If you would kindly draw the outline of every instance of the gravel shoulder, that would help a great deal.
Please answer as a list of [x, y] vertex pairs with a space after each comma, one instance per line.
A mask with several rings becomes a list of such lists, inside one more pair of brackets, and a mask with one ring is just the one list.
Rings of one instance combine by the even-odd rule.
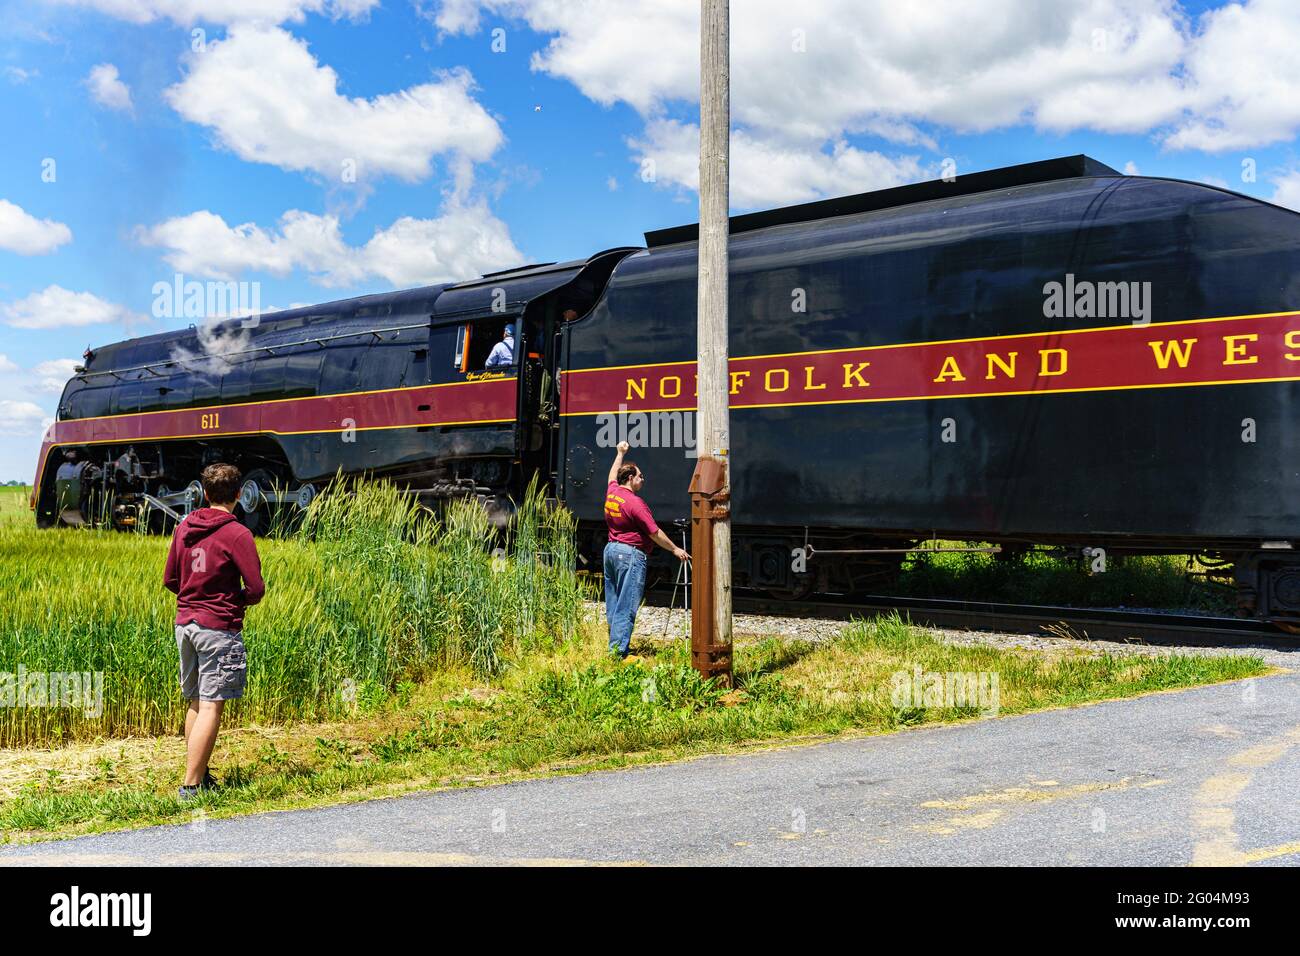
[[[1236, 644], [1210, 647], [1111, 641], [1044, 634], [1038, 635], [946, 629], [927, 629], [949, 643], [968, 646], [986, 645], [1002, 649], [1024, 649], [1052, 655], [1086, 655], [1121, 654], [1155, 656], [1174, 654], [1195, 654], [1216, 656], [1242, 654], [1261, 657], [1269, 665], [1290, 669], [1300, 667], [1300, 647], [1288, 648], [1269, 643]], [[739, 640], [773, 637], [820, 642], [833, 637], [846, 625], [843, 620], [737, 614], [733, 617], [735, 637]], [[651, 640], [689, 639], [689, 617], [681, 607], [670, 609], [646, 605], [638, 614], [632, 641]], [[605, 626], [603, 605], [592, 603], [599, 616], [601, 628]]]

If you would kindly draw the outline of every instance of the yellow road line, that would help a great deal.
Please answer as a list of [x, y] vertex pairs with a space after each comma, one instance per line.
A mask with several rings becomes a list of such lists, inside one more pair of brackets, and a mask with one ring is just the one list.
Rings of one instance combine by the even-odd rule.
[[1229, 770], [1210, 777], [1201, 784], [1194, 799], [1192, 821], [1201, 834], [1193, 848], [1192, 866], [1241, 866], [1264, 859], [1300, 852], [1300, 843], [1288, 843], [1277, 847], [1243, 851], [1240, 847], [1240, 837], [1236, 830], [1236, 801], [1252, 780], [1254, 772], [1275, 762], [1300, 742], [1300, 725], [1278, 737], [1236, 753], [1226, 761]]

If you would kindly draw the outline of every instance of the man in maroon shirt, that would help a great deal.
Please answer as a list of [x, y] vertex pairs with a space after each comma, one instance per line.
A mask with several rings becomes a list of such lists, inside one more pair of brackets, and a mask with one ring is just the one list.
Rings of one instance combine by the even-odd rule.
[[610, 537], [604, 551], [604, 580], [610, 651], [626, 658], [646, 579], [646, 561], [654, 543], [669, 551], [682, 562], [688, 559], [688, 553], [675, 545], [658, 527], [649, 508], [637, 494], [644, 484], [645, 476], [635, 464], [623, 459], [630, 447], [627, 442], [619, 442], [614, 462], [609, 471], [604, 513]]
[[207, 765], [218, 734], [224, 701], [243, 696], [247, 670], [246, 653], [242, 637], [244, 609], [261, 601], [265, 590], [253, 535], [232, 515], [241, 484], [240, 470], [229, 464], [213, 464], [202, 470], [201, 483], [209, 506], [193, 511], [176, 527], [165, 567], [164, 586], [178, 595], [175, 632], [180, 658], [180, 681], [183, 695], [189, 702], [186, 718], [187, 764], [179, 799], [189, 800], [200, 790], [216, 786]]

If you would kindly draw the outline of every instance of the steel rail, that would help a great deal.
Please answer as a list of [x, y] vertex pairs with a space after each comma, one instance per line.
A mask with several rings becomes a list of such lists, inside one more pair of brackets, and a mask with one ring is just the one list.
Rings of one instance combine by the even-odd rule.
[[[774, 616], [844, 619], [872, 617], [893, 612], [920, 626], [1150, 644], [1228, 647], [1245, 644], [1300, 649], [1300, 638], [1261, 621], [1175, 612], [1137, 611], [1126, 609], [1007, 604], [987, 602], [871, 595], [852, 597], [823, 596], [813, 599], [789, 601], [738, 591], [735, 596], [735, 613]], [[667, 596], [656, 590], [654, 598]]]

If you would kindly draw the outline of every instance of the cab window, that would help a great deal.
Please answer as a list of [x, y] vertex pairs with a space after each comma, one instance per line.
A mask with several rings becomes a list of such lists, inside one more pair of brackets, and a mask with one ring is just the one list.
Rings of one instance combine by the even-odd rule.
[[[503, 334], [506, 324], [516, 324], [503, 319], [494, 321], [483, 321], [464, 324], [458, 327], [455, 346], [452, 358], [453, 368], [462, 373], [484, 372], [489, 357], [497, 344], [503, 341]], [[510, 365], [494, 367], [496, 371], [509, 371], [517, 367], [517, 347], [513, 353]], [[519, 345], [517, 335], [513, 340], [515, 346]]]

